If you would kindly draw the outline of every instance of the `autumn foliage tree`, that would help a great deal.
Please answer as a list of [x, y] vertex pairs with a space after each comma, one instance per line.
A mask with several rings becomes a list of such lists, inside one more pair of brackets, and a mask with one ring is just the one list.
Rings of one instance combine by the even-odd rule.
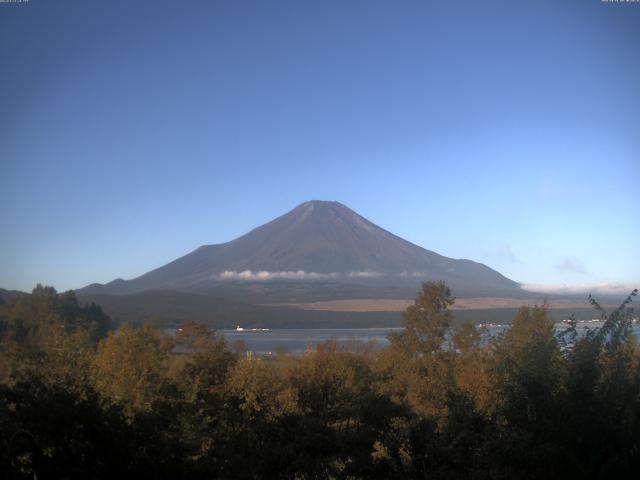
[[455, 321], [451, 309], [455, 300], [445, 283], [426, 281], [413, 304], [404, 312], [404, 330], [389, 335], [389, 345], [382, 349], [348, 346], [329, 340], [299, 355], [251, 356], [235, 354], [222, 337], [201, 324], [187, 321], [175, 332], [163, 332], [151, 324], [122, 326], [105, 334], [110, 320], [96, 305], [81, 305], [75, 296], [38, 285], [32, 294], [0, 304], [0, 470], [9, 472], [9, 478], [129, 478], [314, 479], [595, 478], [635, 478], [640, 467], [640, 348], [632, 328], [634, 291], [617, 310], [609, 313], [593, 300], [604, 326], [585, 331], [572, 322], [559, 330], [544, 305], [522, 307], [502, 335]]
[[161, 334], [149, 323], [145, 323], [143, 327], [138, 329], [126, 324], [114, 332], [110, 332], [108, 337], [100, 343], [93, 362], [94, 372], [94, 383], [98, 391], [106, 397], [123, 405], [129, 413], [151, 411], [154, 407], [154, 403], [163, 401], [168, 389], [167, 372], [170, 353], [173, 343], [170, 338]]

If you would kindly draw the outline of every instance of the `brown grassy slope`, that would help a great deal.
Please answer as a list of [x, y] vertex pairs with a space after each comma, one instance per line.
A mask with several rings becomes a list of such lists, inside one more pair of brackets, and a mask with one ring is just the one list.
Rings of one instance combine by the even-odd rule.
[[[281, 306], [293, 307], [305, 310], [334, 311], [347, 312], [401, 312], [414, 302], [409, 299], [348, 299], [303, 303], [292, 303]], [[485, 298], [458, 298], [451, 310], [517, 309], [522, 306], [533, 305], [539, 305], [543, 302], [539, 299], [520, 299], [508, 298], [489, 297]], [[547, 308], [552, 309], [558, 309], [577, 310], [590, 308], [589, 302], [585, 300], [552, 300], [547, 302]]]

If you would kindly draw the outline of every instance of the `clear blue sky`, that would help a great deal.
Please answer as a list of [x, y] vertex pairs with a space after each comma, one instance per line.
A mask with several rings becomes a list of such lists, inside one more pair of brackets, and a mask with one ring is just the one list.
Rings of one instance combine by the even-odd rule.
[[596, 0], [552, 1], [316, 1], [107, 1], [31, 0], [27, 3], [0, 5], [0, 287], [30, 290], [38, 281], [65, 289], [139, 275], [203, 245], [228, 241], [310, 199], [338, 200], [385, 228], [417, 244], [447, 256], [481, 261], [519, 282], [556, 285], [624, 283], [640, 287], [640, 3], [616, 4]]

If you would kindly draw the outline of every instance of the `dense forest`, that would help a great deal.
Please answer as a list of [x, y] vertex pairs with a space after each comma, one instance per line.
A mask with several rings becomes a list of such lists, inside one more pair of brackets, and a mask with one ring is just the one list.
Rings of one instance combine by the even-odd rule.
[[455, 301], [445, 283], [427, 281], [415, 301], [403, 314], [404, 331], [390, 335], [390, 345], [381, 351], [362, 344], [344, 350], [330, 340], [301, 355], [248, 356], [199, 323], [185, 322], [175, 336], [167, 336], [151, 324], [114, 326], [98, 305], [82, 305], [72, 292], [58, 294], [52, 287], [36, 286], [31, 295], [14, 298], [0, 304], [0, 470], [9, 478], [68, 479], [131, 478], [311, 479], [418, 478], [450, 479], [577, 478], [635, 478], [640, 469], [640, 347], [631, 332], [633, 292], [617, 310], [607, 313], [592, 299], [605, 324], [579, 336], [574, 324], [559, 334], [543, 305], [520, 308], [507, 332], [490, 340], [472, 324], [456, 325], [449, 309]]

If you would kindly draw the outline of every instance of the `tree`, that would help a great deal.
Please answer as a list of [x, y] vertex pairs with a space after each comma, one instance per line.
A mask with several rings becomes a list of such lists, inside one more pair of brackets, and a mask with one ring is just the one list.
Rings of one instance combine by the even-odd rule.
[[483, 330], [470, 323], [466, 323], [456, 329], [452, 337], [453, 354], [451, 359], [455, 388], [469, 399], [478, 409], [483, 410], [488, 406], [491, 389], [489, 375], [491, 356], [491, 352], [488, 346], [483, 344]]
[[178, 346], [186, 351], [187, 357], [177, 379], [188, 401], [195, 402], [204, 395], [211, 393], [223, 384], [226, 379], [229, 370], [237, 360], [237, 356], [229, 351], [223, 338], [218, 336], [211, 330], [202, 324], [194, 321], [186, 321], [179, 328], [176, 335], [175, 341]]
[[[493, 343], [495, 350], [492, 382], [493, 386], [492, 413], [496, 419], [499, 434], [493, 439], [495, 448], [502, 453], [495, 460], [498, 465], [502, 462], [511, 476], [531, 475], [540, 477], [549, 476], [563, 464], [564, 448], [558, 440], [557, 434], [563, 419], [563, 407], [566, 403], [565, 387], [566, 377], [566, 367], [554, 329], [554, 323], [549, 317], [545, 306], [521, 307], [507, 332]], [[545, 462], [540, 463], [540, 458], [546, 458]]]
[[105, 335], [110, 326], [110, 318], [96, 305], [81, 306], [73, 291], [58, 294], [54, 288], [37, 285], [30, 294], [16, 298], [2, 308], [6, 313], [0, 329], [2, 337], [0, 349], [0, 354], [6, 358], [9, 371], [0, 372], [5, 378], [10, 375], [16, 378], [22, 375], [38, 375], [46, 382], [58, 384], [66, 388], [72, 388], [78, 393], [86, 389], [89, 384], [89, 368], [98, 340]]
[[591, 303], [601, 315], [604, 327], [589, 330], [584, 336], [578, 336], [573, 325], [572, 346], [566, 351], [567, 369], [567, 408], [564, 415], [563, 442], [567, 447], [575, 469], [584, 471], [583, 477], [600, 478], [619, 478], [632, 477], [631, 472], [637, 472], [640, 467], [640, 376], [640, 346], [630, 327], [634, 312], [630, 304], [637, 293], [635, 289], [615, 311], [608, 313], [590, 296]]
[[429, 354], [440, 349], [445, 339], [445, 336], [453, 318], [448, 308], [454, 304], [455, 300], [452, 296], [449, 287], [442, 281], [423, 282], [421, 291], [413, 304], [406, 309], [403, 315], [404, 330], [401, 340], [404, 346], [415, 354]]
[[31, 295], [20, 296], [4, 307], [6, 311], [6, 328], [12, 331], [14, 339], [21, 345], [38, 348], [47, 342], [52, 330], [60, 329], [64, 332], [70, 334], [81, 331], [87, 335], [90, 342], [94, 345], [105, 336], [111, 326], [111, 320], [98, 305], [92, 304], [81, 306], [73, 290], [59, 295], [53, 287], [43, 286], [39, 284], [32, 291]]
[[422, 288], [413, 305], [409, 306], [403, 315], [405, 329], [400, 333], [389, 334], [390, 347], [383, 352], [378, 363], [377, 368], [383, 379], [379, 386], [381, 393], [388, 395], [397, 403], [406, 405], [419, 414], [441, 416], [446, 413], [446, 405], [447, 391], [452, 384], [451, 371], [448, 358], [451, 354], [442, 348], [453, 317], [448, 308], [455, 303], [449, 288], [442, 281], [430, 281], [422, 284]]
[[110, 332], [109, 336], [100, 343], [94, 362], [94, 382], [99, 392], [117, 403], [122, 404], [129, 415], [139, 412], [148, 412], [153, 410], [154, 404], [165, 399], [168, 382], [167, 374], [168, 362], [173, 343], [170, 338], [160, 334], [150, 323], [146, 323], [138, 329], [126, 324], [115, 332]]

